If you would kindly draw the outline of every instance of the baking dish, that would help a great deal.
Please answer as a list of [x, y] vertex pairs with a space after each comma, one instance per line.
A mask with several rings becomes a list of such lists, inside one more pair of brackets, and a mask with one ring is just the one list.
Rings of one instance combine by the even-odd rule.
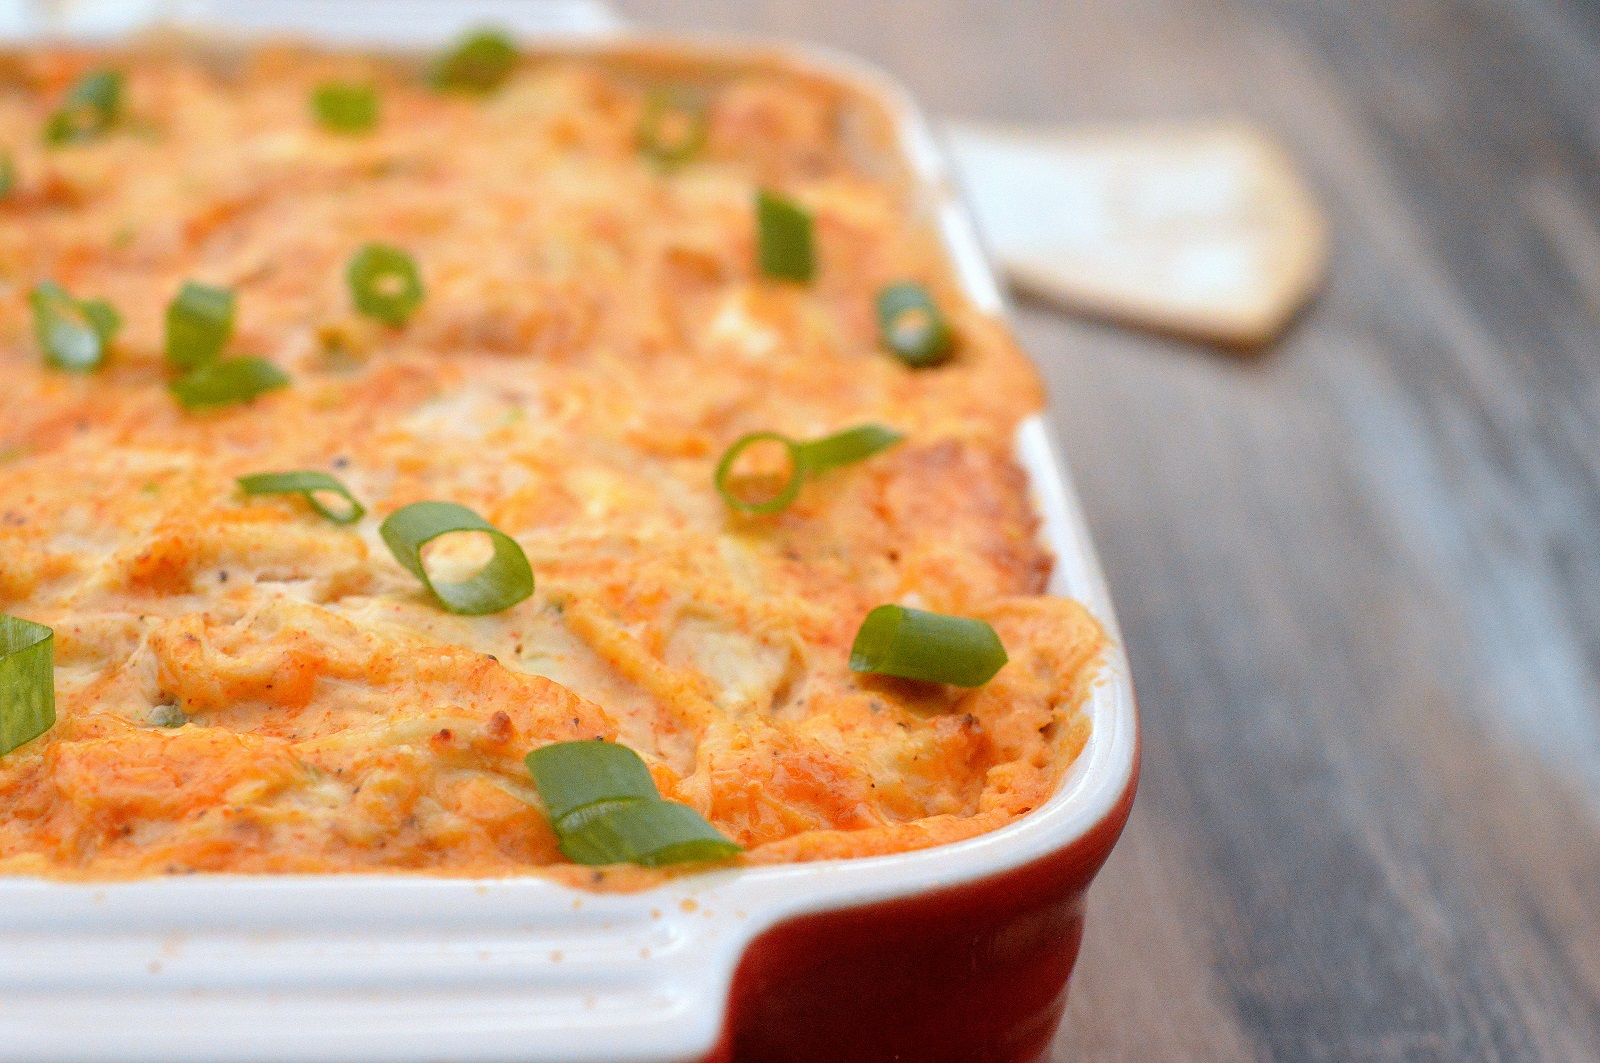
[[[89, 887], [18, 879], [0, 881], [0, 1039], [7, 1060], [717, 1060], [797, 1059], [1029, 1060], [1043, 1051], [1056, 1024], [1082, 925], [1084, 891], [1116, 839], [1131, 801], [1138, 756], [1132, 693], [1105, 590], [1042, 417], [1024, 421], [1016, 438], [1057, 563], [1050, 590], [1085, 602], [1112, 636], [1105, 672], [1091, 696], [1092, 737], [1054, 799], [1012, 827], [940, 848], [858, 860], [736, 870], [689, 877], [634, 895], [586, 895], [537, 878], [472, 882], [411, 876], [258, 878], [219, 875]], [[899, 145], [971, 298], [983, 310], [1003, 314], [1002, 300], [924, 124], [902, 94], [878, 75], [839, 57], [782, 49], [781, 61], [874, 97], [897, 118]], [[530, 45], [590, 53], [642, 49], [704, 60], [775, 56], [773, 48], [613, 36]], [[307, 6], [296, 28], [350, 42], [350, 12]]]

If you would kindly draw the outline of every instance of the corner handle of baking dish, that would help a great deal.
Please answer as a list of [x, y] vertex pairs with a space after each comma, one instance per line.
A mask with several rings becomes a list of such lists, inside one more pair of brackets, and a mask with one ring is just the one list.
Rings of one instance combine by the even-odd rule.
[[690, 875], [662, 888], [634, 894], [589, 894], [535, 878], [470, 881], [406, 876], [179, 876], [116, 884], [80, 885], [20, 877], [0, 878], [0, 1053], [8, 1063], [416, 1063], [446, 1059], [463, 1063], [679, 1063], [706, 1058], [719, 1043], [731, 979], [758, 921], [715, 899], [719, 885], [740, 880], [740, 871]]

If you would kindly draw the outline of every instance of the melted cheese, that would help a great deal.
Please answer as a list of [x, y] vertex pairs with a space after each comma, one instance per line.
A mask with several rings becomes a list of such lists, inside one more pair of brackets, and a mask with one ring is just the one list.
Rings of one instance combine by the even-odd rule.
[[[15, 145], [20, 184], [0, 211], [0, 609], [56, 629], [59, 723], [0, 762], [0, 871], [98, 879], [163, 873], [416, 870], [461, 875], [541, 874], [594, 884], [560, 857], [520, 758], [542, 742], [604, 735], [640, 751], [666, 795], [693, 805], [762, 863], [889, 852], [949, 841], [1001, 826], [1044, 802], [1088, 736], [1083, 706], [1102, 635], [1080, 606], [1042, 596], [1049, 565], [1010, 442], [1019, 419], [1040, 407], [1037, 379], [1000, 324], [965, 303], [903, 183], [839, 134], [871, 108], [832, 87], [774, 67], [723, 71], [710, 82], [710, 141], [704, 158], [667, 173], [639, 159], [632, 145], [649, 71], [568, 60], [527, 62], [502, 91], [482, 101], [435, 97], [396, 62], [277, 46], [225, 58], [160, 41], [111, 55], [47, 50], [0, 57], [0, 143]], [[539, 579], [534, 596], [499, 615], [465, 619], [442, 611], [384, 549], [376, 523], [399, 506], [435, 497], [468, 504], [522, 544]], [[162, 356], [163, 308], [187, 278], [234, 287], [240, 312], [233, 351], [267, 356], [293, 375], [293, 386], [243, 406], [189, 414], [168, 396]], [[867, 610], [890, 600], [991, 620], [1012, 662], [979, 691], [931, 689], [849, 673], [848, 645]], [[873, 419], [905, 432], [903, 446], [813, 481], [783, 515], [753, 520], [729, 513], [711, 486], [716, 457], [748, 430], [814, 436]], [[25, 292], [45, 278], [116, 303], [127, 323], [103, 371], [78, 377], [45, 368], [32, 336]], [[937, 371], [911, 372], [878, 349], [872, 303], [879, 288], [908, 276], [931, 284], [961, 337], [957, 358]], [[821, 273], [811, 288], [769, 284], [754, 274], [751, 200], [759, 185], [781, 188], [816, 211]], [[356, 318], [342, 280], [349, 255], [373, 238], [406, 247], [421, 265], [428, 297], [403, 330]], [[46, 151], [37, 133], [54, 102], [81, 72], [109, 62], [128, 74], [130, 121], [103, 142]], [[320, 520], [297, 498], [239, 496], [236, 476], [292, 468], [332, 469], [371, 510], [353, 529]], [[307, 96], [327, 77], [375, 81], [384, 111], [375, 134], [345, 138], [314, 127]], [[470, 542], [440, 549], [434, 563], [472, 565]], [[659, 873], [620, 869], [606, 883], [645, 885]]]

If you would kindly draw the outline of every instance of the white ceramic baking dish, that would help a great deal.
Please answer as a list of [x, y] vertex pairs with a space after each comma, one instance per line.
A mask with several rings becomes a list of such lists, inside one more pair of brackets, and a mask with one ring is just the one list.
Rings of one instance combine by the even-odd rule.
[[[1081, 928], [1083, 892], [1125, 821], [1137, 772], [1138, 736], [1133, 695], [1111, 605], [1067, 476], [1042, 415], [1023, 422], [1016, 439], [1056, 563], [1049, 590], [1084, 601], [1112, 637], [1104, 673], [1089, 702], [1094, 731], [1057, 795], [1019, 823], [960, 843], [892, 856], [711, 873], [630, 896], [587, 895], [540, 879], [474, 881], [408, 876], [285, 877], [197, 876], [98, 886], [0, 878], [0, 1058], [12, 1063], [442, 1061], [604, 1063], [815, 1058], [820, 1044], [832, 1059], [1031, 1059], [1044, 1048], [1058, 1019]], [[876, 72], [837, 55], [783, 47], [785, 60], [875, 96], [899, 118], [899, 140], [971, 298], [984, 310], [1003, 315], [1003, 299], [927, 125], [904, 93]], [[406, 3], [356, 6], [275, 3], [246, 12], [245, 23], [348, 43], [429, 43], [488, 13], [518, 26], [515, 5]], [[638, 40], [612, 31], [558, 47], [597, 51], [629, 47]], [[648, 39], [649, 45], [737, 55], [743, 46]], [[91, 29], [127, 25], [125, 17], [88, 22]]]

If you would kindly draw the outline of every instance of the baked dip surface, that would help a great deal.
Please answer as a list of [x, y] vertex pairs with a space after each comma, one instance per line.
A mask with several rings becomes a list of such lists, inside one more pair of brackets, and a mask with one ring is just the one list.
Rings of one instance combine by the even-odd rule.
[[[54, 629], [56, 725], [0, 758], [0, 872], [95, 879], [197, 871], [531, 873], [625, 889], [657, 880], [659, 869], [578, 867], [563, 855], [523, 756], [552, 742], [604, 737], [639, 752], [663, 797], [692, 807], [758, 864], [887, 853], [958, 840], [1005, 824], [1045, 802], [1089, 735], [1083, 706], [1104, 638], [1080, 605], [1043, 594], [1049, 571], [1012, 435], [1043, 401], [1035, 374], [999, 322], [967, 303], [892, 153], [888, 118], [869, 101], [793, 69], [629, 55], [595, 58], [525, 55], [491, 89], [439, 92], [420, 63], [283, 44], [240, 49], [158, 38], [115, 51], [37, 50], [0, 54], [0, 151], [10, 160], [0, 219], [0, 611]], [[537, 581], [531, 596], [484, 616], [453, 613], [392, 555], [379, 524], [407, 504], [433, 500], [465, 505], [521, 547]], [[888, 602], [989, 622], [1010, 659], [990, 681], [967, 688], [852, 672], [851, 644], [869, 611]], [[752, 514], [729, 504], [713, 482], [720, 458], [746, 433], [771, 431], [806, 441], [870, 422], [904, 436], [881, 453], [807, 477], [786, 509]], [[168, 309], [188, 281], [233, 293], [233, 326], [222, 357], [264, 359], [288, 380], [247, 400], [188, 406], [175, 392]], [[115, 307], [122, 324], [88, 372], [63, 368], [42, 349], [32, 294], [43, 284]], [[875, 304], [882, 291], [907, 280], [926, 286], [955, 337], [945, 362], [915, 369], [886, 350]], [[351, 294], [350, 261], [374, 241], [404, 251], [421, 277], [421, 300], [396, 324], [360, 312]], [[762, 270], [758, 191], [798, 204], [813, 226], [815, 274], [803, 284]], [[336, 524], [296, 495], [245, 495], [240, 476], [314, 469], [334, 475], [367, 509], [360, 521]], [[98, 70], [122, 77], [115, 119], [86, 135], [46, 136], [65, 99]], [[693, 150], [672, 158], [641, 143], [667, 88], [691, 108]], [[435, 581], [471, 575], [488, 556], [481, 536], [456, 534], [425, 550]], [[355, 131], [312, 104], [327, 85], [358, 86], [378, 110]]]

